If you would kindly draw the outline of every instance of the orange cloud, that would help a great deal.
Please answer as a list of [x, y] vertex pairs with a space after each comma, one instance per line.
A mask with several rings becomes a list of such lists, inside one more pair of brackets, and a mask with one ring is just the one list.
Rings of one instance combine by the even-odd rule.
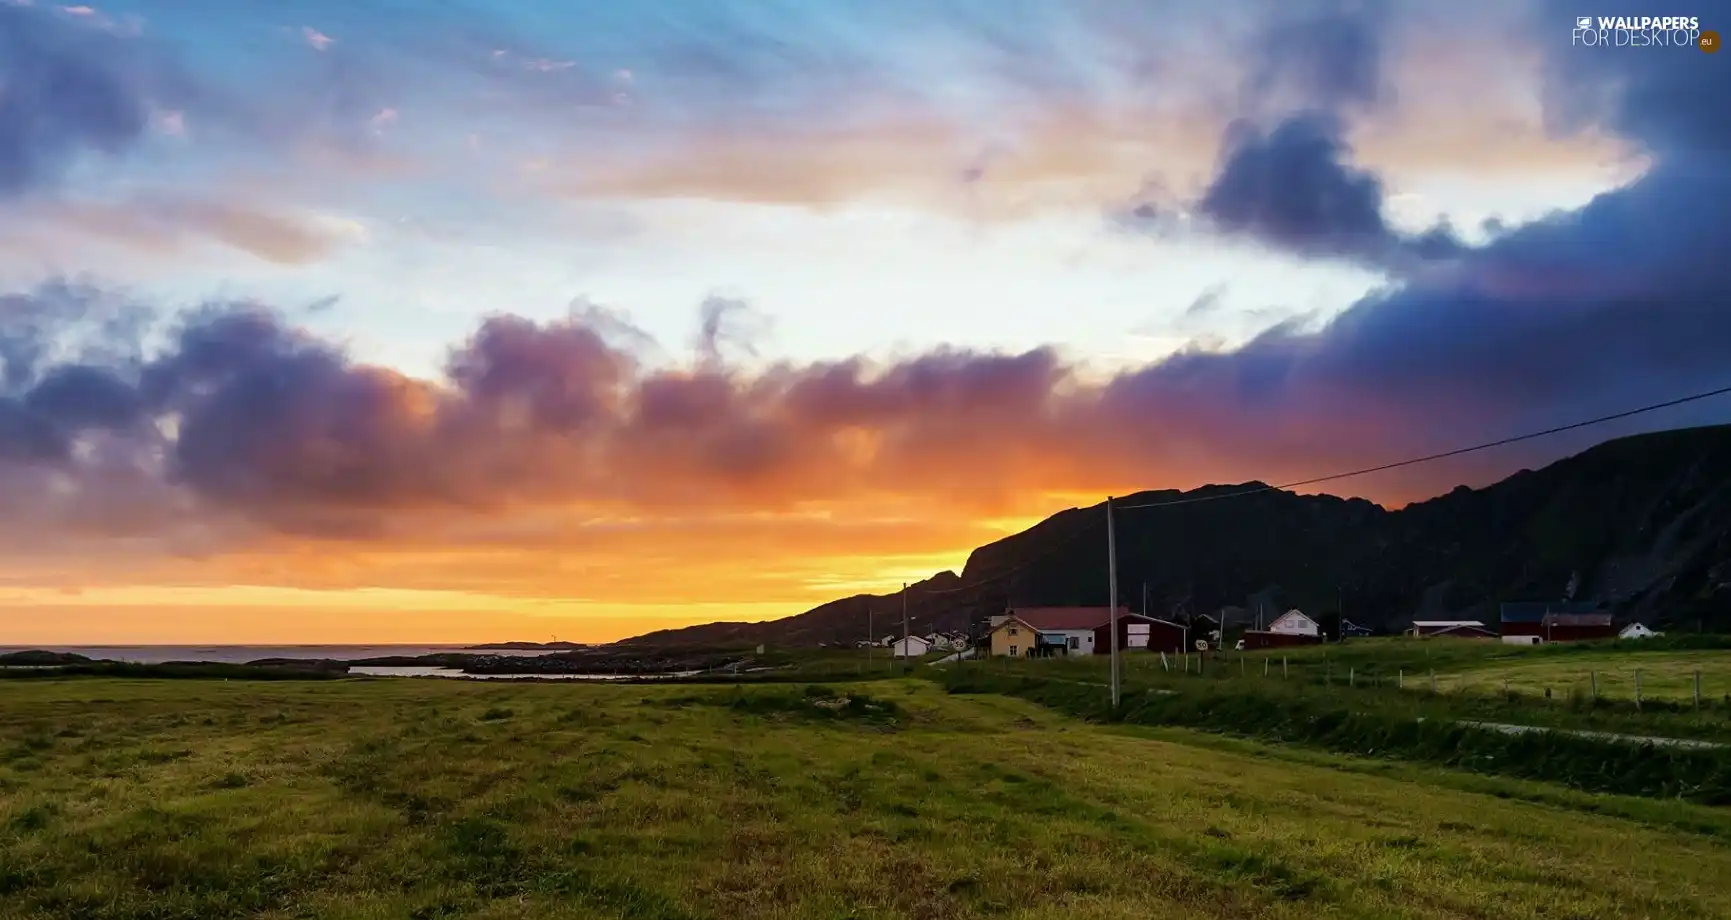
[[0, 232], [0, 239], [9, 239], [16, 249], [49, 251], [61, 248], [67, 239], [94, 240], [150, 253], [177, 253], [202, 244], [216, 243], [280, 265], [301, 265], [322, 260], [359, 230], [344, 222], [318, 218], [247, 202], [149, 193], [118, 201], [80, 200], [41, 201], [25, 208], [27, 218]]

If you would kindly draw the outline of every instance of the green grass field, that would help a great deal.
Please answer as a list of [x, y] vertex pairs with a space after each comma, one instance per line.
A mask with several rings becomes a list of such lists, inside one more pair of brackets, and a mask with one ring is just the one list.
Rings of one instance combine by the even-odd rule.
[[1171, 730], [1094, 727], [1005, 696], [948, 696], [927, 680], [883, 680], [825, 688], [535, 684], [393, 680], [280, 683], [74, 679], [21, 681], [0, 685], [0, 918], [778, 918], [1457, 918], [1711, 918], [1731, 915], [1731, 822], [1717, 810], [1675, 802], [1593, 796], [1535, 784], [1262, 745]]
[[1438, 676], [1439, 689], [1450, 691], [1499, 692], [1505, 688], [1512, 692], [1542, 697], [1548, 689], [1554, 698], [1572, 695], [1591, 695], [1595, 686], [1599, 696], [1628, 700], [1635, 698], [1637, 670], [1640, 675], [1641, 697], [1646, 700], [1663, 699], [1692, 701], [1695, 693], [1695, 674], [1699, 672], [1701, 698], [1723, 702], [1731, 695], [1731, 653], [1710, 651], [1580, 655], [1490, 663]]

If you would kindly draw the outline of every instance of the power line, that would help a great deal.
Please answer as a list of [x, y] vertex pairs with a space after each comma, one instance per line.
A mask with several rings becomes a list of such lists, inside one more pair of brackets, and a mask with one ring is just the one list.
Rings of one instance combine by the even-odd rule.
[[[1731, 393], [1731, 385], [1717, 389], [1546, 429], [1461, 448], [1362, 469], [1316, 477], [1293, 482], [1222, 493], [1131, 505], [1113, 504], [1114, 511], [1167, 507], [1249, 496], [1328, 482], [1435, 461], [1609, 422]], [[946, 595], [981, 589], [1022, 571], [1076, 542], [1087, 532], [1086, 526], [1079, 529], [1032, 557], [1012, 567], [955, 588], [921, 590], [922, 595]]]
[[1128, 510], [1189, 504], [1290, 489], [1400, 468], [1457, 456], [1591, 426], [1730, 393], [1731, 386], [1594, 418], [1588, 420], [1443, 452], [1362, 469], [1276, 485], [1267, 485], [1241, 491], [1130, 505], [1114, 505], [1115, 510]]

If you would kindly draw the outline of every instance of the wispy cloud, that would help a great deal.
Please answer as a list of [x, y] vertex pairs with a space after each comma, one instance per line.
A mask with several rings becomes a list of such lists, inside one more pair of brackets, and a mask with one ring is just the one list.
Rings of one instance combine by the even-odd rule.
[[0, 237], [15, 256], [32, 250], [43, 255], [88, 250], [89, 244], [104, 244], [147, 253], [179, 253], [201, 244], [216, 244], [245, 252], [268, 262], [283, 265], [306, 265], [323, 259], [344, 243], [357, 240], [362, 233], [350, 223], [253, 203], [171, 193], [142, 193], [118, 200], [75, 198], [36, 202], [19, 210], [13, 227], [0, 230]]

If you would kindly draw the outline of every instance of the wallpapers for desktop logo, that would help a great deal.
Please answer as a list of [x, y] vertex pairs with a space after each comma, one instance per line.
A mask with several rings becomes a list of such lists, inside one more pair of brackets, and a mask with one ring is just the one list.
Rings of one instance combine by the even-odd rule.
[[1698, 16], [1634, 17], [1576, 16], [1572, 33], [1572, 44], [1579, 47], [1602, 47], [1613, 48], [1636, 47], [1699, 49], [1708, 53], [1716, 52], [1720, 41], [1716, 32], [1702, 30]]

